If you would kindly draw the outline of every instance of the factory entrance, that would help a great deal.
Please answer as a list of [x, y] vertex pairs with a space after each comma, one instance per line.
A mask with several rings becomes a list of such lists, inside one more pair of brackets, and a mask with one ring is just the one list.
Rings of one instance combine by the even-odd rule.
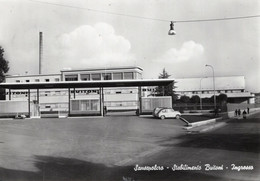
[[[142, 79], [138, 80], [113, 80], [105, 81], [72, 81], [50, 82], [24, 83], [1, 83], [0, 88], [4, 88], [10, 91], [20, 89], [27, 90], [28, 94], [28, 114], [30, 118], [33, 114], [36, 116], [40, 114], [42, 115], [43, 111], [39, 112], [39, 106], [41, 111], [42, 107], [45, 103], [59, 105], [60, 101], [66, 105], [67, 105], [67, 116], [80, 116], [97, 115], [102, 116], [106, 115], [105, 113], [121, 112], [126, 110], [131, 111], [134, 115], [137, 111], [138, 115], [143, 113], [142, 98], [142, 87], [157, 86], [167, 86], [175, 80], [167, 79], [157, 79], [149, 80]], [[86, 97], [84, 98], [77, 96], [77, 89], [96, 89], [95, 96]], [[30, 95], [31, 91], [36, 92], [36, 102], [33, 101]], [[53, 96], [51, 100], [48, 96], [46, 92], [49, 92], [50, 96]], [[53, 108], [45, 105], [45, 108], [49, 109]], [[63, 95], [60, 90], [68, 93]], [[44, 96], [39, 92], [45, 91]], [[61, 96], [54, 95], [53, 92], [58, 94]], [[12, 98], [11, 93], [9, 99], [10, 101]], [[32, 102], [34, 102], [32, 107], [31, 104]]]

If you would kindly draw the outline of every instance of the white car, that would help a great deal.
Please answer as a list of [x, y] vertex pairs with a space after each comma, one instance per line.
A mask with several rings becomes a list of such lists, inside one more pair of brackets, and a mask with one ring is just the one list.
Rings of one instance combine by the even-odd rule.
[[161, 119], [170, 118], [174, 118], [179, 119], [181, 115], [182, 114], [178, 111], [175, 111], [171, 108], [164, 108], [160, 109], [156, 114], [153, 115], [156, 117]]

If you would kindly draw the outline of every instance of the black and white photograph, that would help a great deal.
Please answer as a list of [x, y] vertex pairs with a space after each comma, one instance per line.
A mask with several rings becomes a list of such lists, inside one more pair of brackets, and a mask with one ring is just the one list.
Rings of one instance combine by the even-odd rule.
[[0, 181], [260, 181], [260, 0], [93, 0], [0, 0]]

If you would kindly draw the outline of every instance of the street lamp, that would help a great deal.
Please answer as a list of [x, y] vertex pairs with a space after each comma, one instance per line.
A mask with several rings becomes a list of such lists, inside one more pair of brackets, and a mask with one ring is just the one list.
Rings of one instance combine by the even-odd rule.
[[168, 32], [168, 35], [176, 35], [176, 32], [174, 30], [174, 22], [172, 21], [171, 20], [170, 29]]
[[207, 65], [204, 66], [208, 67], [207, 66], [211, 68], [213, 72], [213, 82], [214, 96], [214, 108], [216, 111], [216, 101], [215, 88], [215, 81], [214, 70], [213, 66], [205, 64]]
[[208, 78], [206, 77], [202, 77], [200, 80], [200, 108], [202, 111], [202, 97], [201, 99], [202, 94], [202, 90], [201, 83], [204, 78]]

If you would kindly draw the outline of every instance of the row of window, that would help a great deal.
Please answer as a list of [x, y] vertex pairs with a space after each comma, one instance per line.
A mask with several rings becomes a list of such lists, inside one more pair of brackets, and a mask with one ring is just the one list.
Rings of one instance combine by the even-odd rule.
[[80, 78], [79, 79], [78, 74], [65, 75], [65, 81], [75, 81], [82, 80], [80, 81], [97, 80], [115, 80], [130, 79], [134, 79], [134, 73], [132, 72], [118, 72], [114, 73], [102, 73], [84, 74], [80, 74]]
[[[243, 90], [218, 90], [215, 92], [219, 93], [235, 93], [246, 92]], [[179, 92], [182, 94], [188, 93], [197, 94], [201, 94], [199, 93], [204, 94], [213, 94], [214, 92], [215, 91], [193, 91], [191, 92]]]
[[[32, 81], [28, 79], [24, 81], [27, 82], [40, 82], [40, 79], [36, 79], [33, 81]], [[55, 78], [54, 80], [55, 82], [59, 82], [61, 80], [59, 78]], [[50, 82], [50, 79], [44, 79], [45, 82]], [[20, 83], [22, 81], [20, 80], [16, 80], [16, 83]]]

